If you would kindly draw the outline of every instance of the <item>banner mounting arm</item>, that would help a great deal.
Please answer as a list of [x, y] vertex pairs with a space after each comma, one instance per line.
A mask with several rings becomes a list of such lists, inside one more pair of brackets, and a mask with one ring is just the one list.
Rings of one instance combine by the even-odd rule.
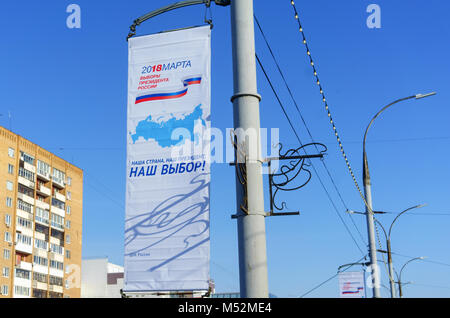
[[186, 0], [188, 1], [181, 1], [161, 8], [153, 11], [142, 16], [133, 21], [133, 23], [130, 27], [130, 31], [127, 37], [127, 42], [128, 39], [136, 34], [136, 26], [140, 25], [143, 22], [151, 18], [163, 13], [180, 8], [193, 5], [205, 4], [207, 8], [210, 7], [212, 1], [217, 5], [226, 6], [230, 5], [230, 0]]

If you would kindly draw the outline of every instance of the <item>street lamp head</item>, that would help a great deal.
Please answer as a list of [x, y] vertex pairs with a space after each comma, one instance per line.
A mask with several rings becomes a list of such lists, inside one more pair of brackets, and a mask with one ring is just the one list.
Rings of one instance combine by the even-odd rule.
[[418, 258], [422, 260], [427, 258], [427, 256], [422, 256]]
[[422, 94], [418, 94], [414, 96], [416, 97], [414, 98], [419, 99], [431, 96], [436, 95], [436, 92], [430, 92], [432, 93]]

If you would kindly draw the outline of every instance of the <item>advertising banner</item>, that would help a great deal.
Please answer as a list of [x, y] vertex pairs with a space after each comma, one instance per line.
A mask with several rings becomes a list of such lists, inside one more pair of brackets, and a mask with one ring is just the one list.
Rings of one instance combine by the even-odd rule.
[[365, 285], [364, 272], [340, 272], [339, 275], [339, 283], [340, 297], [345, 298], [366, 298], [365, 291]]
[[209, 153], [210, 131], [210, 26], [205, 26], [144, 36], [129, 38], [128, 106], [127, 117], [127, 159], [125, 237], [125, 281], [124, 292], [188, 291], [208, 290], [209, 270], [209, 213], [210, 157]]

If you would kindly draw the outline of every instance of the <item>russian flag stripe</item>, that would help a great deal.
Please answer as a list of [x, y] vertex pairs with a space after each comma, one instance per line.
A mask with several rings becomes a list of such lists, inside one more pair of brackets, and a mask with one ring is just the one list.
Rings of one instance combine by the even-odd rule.
[[183, 86], [186, 87], [186, 88], [180, 91], [172, 93], [159, 93], [140, 96], [136, 98], [135, 103], [136, 104], [149, 101], [162, 100], [179, 98], [187, 94], [188, 89], [187, 87], [190, 85], [196, 84], [200, 84], [201, 82], [201, 77], [197, 77], [193, 78], [190, 78], [183, 80]]

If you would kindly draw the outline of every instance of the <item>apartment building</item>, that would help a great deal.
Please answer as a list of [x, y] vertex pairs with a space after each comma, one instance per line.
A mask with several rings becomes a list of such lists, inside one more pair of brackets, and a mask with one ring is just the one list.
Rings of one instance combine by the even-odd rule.
[[0, 298], [58, 298], [67, 297], [76, 298], [81, 296], [81, 260], [82, 224], [83, 171], [39, 146], [0, 126]]

